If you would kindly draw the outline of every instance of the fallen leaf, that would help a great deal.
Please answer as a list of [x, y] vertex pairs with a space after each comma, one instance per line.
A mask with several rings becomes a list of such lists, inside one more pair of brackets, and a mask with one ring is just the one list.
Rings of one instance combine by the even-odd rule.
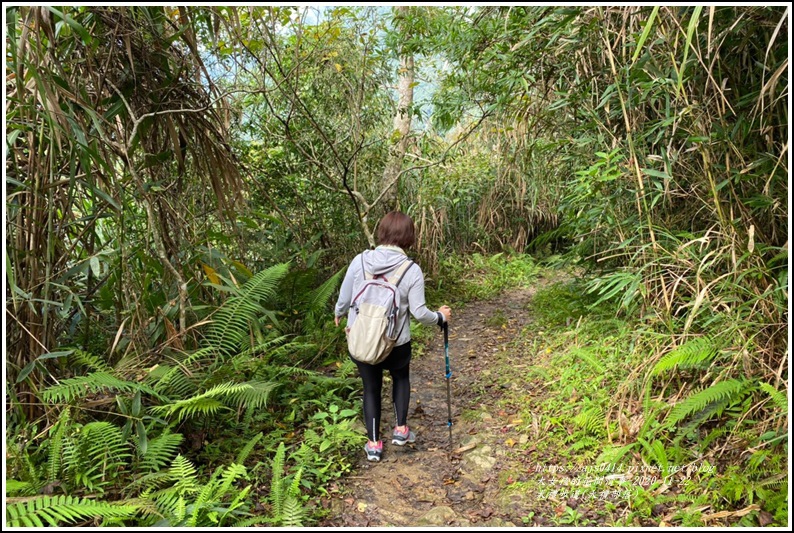
[[505, 441], [505, 445], [506, 445], [511, 448], [517, 443], [511, 438], [509, 438]]
[[761, 511], [758, 516], [759, 525], [763, 527], [767, 526], [773, 522], [773, 517], [770, 512], [765, 511]]

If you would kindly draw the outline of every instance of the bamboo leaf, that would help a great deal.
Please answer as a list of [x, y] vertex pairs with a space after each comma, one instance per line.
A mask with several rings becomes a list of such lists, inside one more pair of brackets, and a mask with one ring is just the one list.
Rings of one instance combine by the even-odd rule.
[[636, 48], [634, 54], [632, 58], [632, 63], [636, 61], [641, 51], [643, 46], [649, 35], [658, 12], [661, 6], [655, 6], [650, 15], [646, 23], [642, 34], [637, 42]]
[[683, 57], [678, 79], [678, 87], [679, 93], [683, 88], [683, 83], [687, 60], [694, 33], [698, 23], [703, 6], [696, 6], [689, 21], [686, 38], [686, 43], [684, 48]]

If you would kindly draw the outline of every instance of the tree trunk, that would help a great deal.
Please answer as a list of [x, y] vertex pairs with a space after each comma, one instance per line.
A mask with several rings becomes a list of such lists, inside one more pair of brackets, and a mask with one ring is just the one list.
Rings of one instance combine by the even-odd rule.
[[[414, 59], [412, 53], [405, 53], [401, 56], [398, 78], [398, 102], [397, 111], [394, 118], [394, 129], [393, 136], [396, 140], [390, 151], [389, 157], [381, 181], [381, 191], [385, 191], [383, 198], [383, 204], [387, 212], [398, 208], [398, 189], [400, 174], [405, 153], [407, 148], [408, 138], [411, 129], [414, 81]], [[408, 6], [395, 7], [404, 17], [408, 9]]]

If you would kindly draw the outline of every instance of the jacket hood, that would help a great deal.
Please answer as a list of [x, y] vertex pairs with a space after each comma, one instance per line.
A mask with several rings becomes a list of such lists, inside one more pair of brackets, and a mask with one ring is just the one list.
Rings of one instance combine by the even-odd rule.
[[376, 276], [388, 273], [393, 271], [408, 258], [404, 251], [397, 247], [378, 246], [375, 250], [366, 251], [363, 255], [365, 270]]

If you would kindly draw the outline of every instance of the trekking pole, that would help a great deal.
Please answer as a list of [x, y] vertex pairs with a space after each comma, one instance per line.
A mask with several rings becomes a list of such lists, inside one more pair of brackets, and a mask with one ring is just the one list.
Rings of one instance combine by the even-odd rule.
[[452, 423], [451, 400], [451, 388], [450, 383], [451, 373], [449, 359], [448, 323], [444, 321], [442, 328], [444, 335], [445, 368], [446, 373], [447, 391], [448, 417], [447, 424], [449, 428], [449, 451], [452, 452]]

